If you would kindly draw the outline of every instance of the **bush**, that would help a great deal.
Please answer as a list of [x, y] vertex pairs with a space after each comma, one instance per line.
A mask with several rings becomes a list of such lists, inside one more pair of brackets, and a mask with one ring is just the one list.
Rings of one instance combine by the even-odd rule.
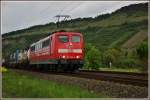
[[148, 69], [148, 42], [144, 42], [142, 43], [138, 46], [136, 50], [137, 52], [137, 54], [139, 58], [140, 59], [142, 64], [143, 64], [143, 71], [147, 71]]
[[142, 43], [138, 46], [136, 50], [137, 50], [137, 55], [138, 55], [140, 59], [145, 59], [146, 58], [147, 60], [148, 56], [148, 42], [144, 42]]
[[105, 66], [109, 67], [109, 65], [110, 61], [113, 65], [117, 63], [120, 56], [120, 51], [116, 49], [110, 49], [106, 50], [103, 54], [103, 57], [102, 61]]
[[137, 59], [133, 58], [126, 57], [122, 58], [119, 60], [118, 59], [118, 63], [116, 65], [117, 67], [124, 68], [132, 68], [141, 66]]
[[99, 69], [99, 68], [101, 57], [100, 51], [97, 49], [95, 48], [97, 47], [90, 45], [92, 44], [88, 44], [86, 45], [85, 54], [86, 52], [85, 57], [85, 63], [84, 67], [90, 69], [95, 69], [95, 70]]

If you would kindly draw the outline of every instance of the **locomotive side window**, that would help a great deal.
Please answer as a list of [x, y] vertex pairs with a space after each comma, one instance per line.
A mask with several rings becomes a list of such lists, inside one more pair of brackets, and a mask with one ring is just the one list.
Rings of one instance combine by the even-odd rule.
[[35, 45], [35, 51], [36, 51], [40, 48], [40, 44], [39, 43]]
[[42, 46], [42, 48], [47, 47], [50, 43], [50, 39], [43, 41]]
[[33, 46], [31, 46], [31, 51], [35, 51], [35, 45]]
[[69, 41], [68, 36], [58, 36], [59, 40], [64, 43], [68, 42]]
[[72, 36], [72, 42], [80, 42], [80, 36]]

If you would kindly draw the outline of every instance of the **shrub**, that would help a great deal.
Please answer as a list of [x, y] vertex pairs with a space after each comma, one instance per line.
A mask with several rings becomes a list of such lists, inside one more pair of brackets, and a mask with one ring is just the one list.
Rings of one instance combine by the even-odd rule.
[[85, 57], [85, 63], [84, 67], [90, 69], [97, 69], [95, 70], [99, 69], [99, 68], [101, 57], [100, 51], [94, 46], [90, 45], [92, 44], [87, 44], [85, 50], [85, 54], [86, 52]]
[[142, 43], [138, 46], [136, 50], [137, 52], [137, 54], [139, 58], [140, 59], [142, 64], [143, 64], [143, 71], [147, 71], [148, 69], [148, 42], [144, 42]]
[[116, 49], [108, 49], [108, 50], [104, 52], [102, 61], [105, 66], [109, 66], [110, 61], [112, 64], [116, 64], [120, 56], [120, 51]]
[[133, 58], [126, 57], [122, 58], [119, 60], [118, 59], [118, 63], [115, 65], [118, 67], [124, 68], [128, 68], [139, 67], [140, 65], [140, 64], [137, 59]]

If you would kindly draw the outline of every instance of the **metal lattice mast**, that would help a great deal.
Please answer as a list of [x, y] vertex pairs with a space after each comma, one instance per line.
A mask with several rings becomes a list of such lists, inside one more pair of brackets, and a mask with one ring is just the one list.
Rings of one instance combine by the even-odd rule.
[[60, 20], [61, 17], [65, 19], [62, 20], [66, 20], [67, 18], [71, 18], [71, 16], [69, 15], [58, 15], [54, 16], [57, 18], [57, 28], [59, 28], [59, 24]]

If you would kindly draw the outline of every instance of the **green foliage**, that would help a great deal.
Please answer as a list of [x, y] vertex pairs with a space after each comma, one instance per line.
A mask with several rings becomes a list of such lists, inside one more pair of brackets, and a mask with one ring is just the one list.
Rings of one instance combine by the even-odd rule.
[[85, 54], [85, 66], [86, 68], [95, 69], [99, 69], [99, 68], [101, 57], [100, 51], [97, 49], [95, 48], [97, 47], [90, 45], [92, 44], [88, 44], [86, 45]]
[[145, 42], [145, 41], [139, 45], [136, 50], [137, 52], [137, 54], [143, 65], [143, 66], [142, 70], [145, 71], [149, 70], [148, 69], [148, 41]]
[[140, 66], [141, 66], [138, 59], [133, 58], [129, 57], [122, 57], [122, 58], [118, 60], [116, 67], [123, 68], [127, 68], [125, 69], [130, 68], [135, 68], [140, 69], [139, 65]]
[[145, 11], [147, 12], [148, 10], [148, 3], [144, 3], [140, 5], [131, 4], [133, 5], [123, 7], [116, 12], [116, 13], [120, 13], [124, 12], [125, 13], [129, 16], [131, 16], [134, 12], [135, 15], [138, 13], [135, 13], [136, 11], [140, 11], [142, 12], [138, 12], [142, 14], [144, 13], [141, 11]]
[[111, 16], [111, 14], [103, 14], [94, 18], [96, 19], [94, 20], [103, 20]]
[[133, 51], [128, 52], [130, 51], [124, 51], [123, 49], [121, 50], [115, 49], [117, 48], [113, 48], [111, 49], [106, 50], [103, 54], [102, 58], [101, 62], [102, 61], [103, 66], [108, 67], [110, 67], [110, 62], [112, 63], [111, 67], [114, 68], [114, 67], [117, 68], [125, 68], [123, 69], [133, 68], [142, 69], [142, 66], [140, 62], [138, 61], [140, 61], [137, 56], [135, 52]]
[[103, 53], [103, 57], [102, 61], [104, 65], [109, 67], [110, 66], [109, 63], [112, 63], [112, 65], [117, 63], [120, 56], [120, 51], [116, 49], [112, 48], [114, 49], [109, 49]]
[[[85, 60], [85, 64], [84, 67], [90, 69], [99, 69], [100, 67], [100, 66], [104, 68], [104, 67], [106, 68], [110, 68], [110, 62], [111, 64], [111, 68], [118, 68], [131, 69], [131, 68], [140, 70], [147, 71], [146, 67], [144, 66], [148, 66], [147, 64], [148, 58], [147, 60], [148, 51], [147, 53], [148, 49], [147, 41], [145, 44], [145, 42], [141, 44], [137, 49], [138, 53], [139, 51], [139, 57], [137, 54], [134, 50], [127, 51], [122, 49], [122, 50], [115, 48], [111, 48], [104, 51], [95, 50], [96, 48], [90, 44], [86, 44], [85, 52], [86, 52]], [[141, 57], [141, 59], [137, 58], [140, 57]]]
[[144, 42], [142, 43], [138, 46], [136, 50], [137, 50], [137, 52], [138, 56], [142, 59], [146, 59], [144, 58], [148, 59], [148, 42]]

